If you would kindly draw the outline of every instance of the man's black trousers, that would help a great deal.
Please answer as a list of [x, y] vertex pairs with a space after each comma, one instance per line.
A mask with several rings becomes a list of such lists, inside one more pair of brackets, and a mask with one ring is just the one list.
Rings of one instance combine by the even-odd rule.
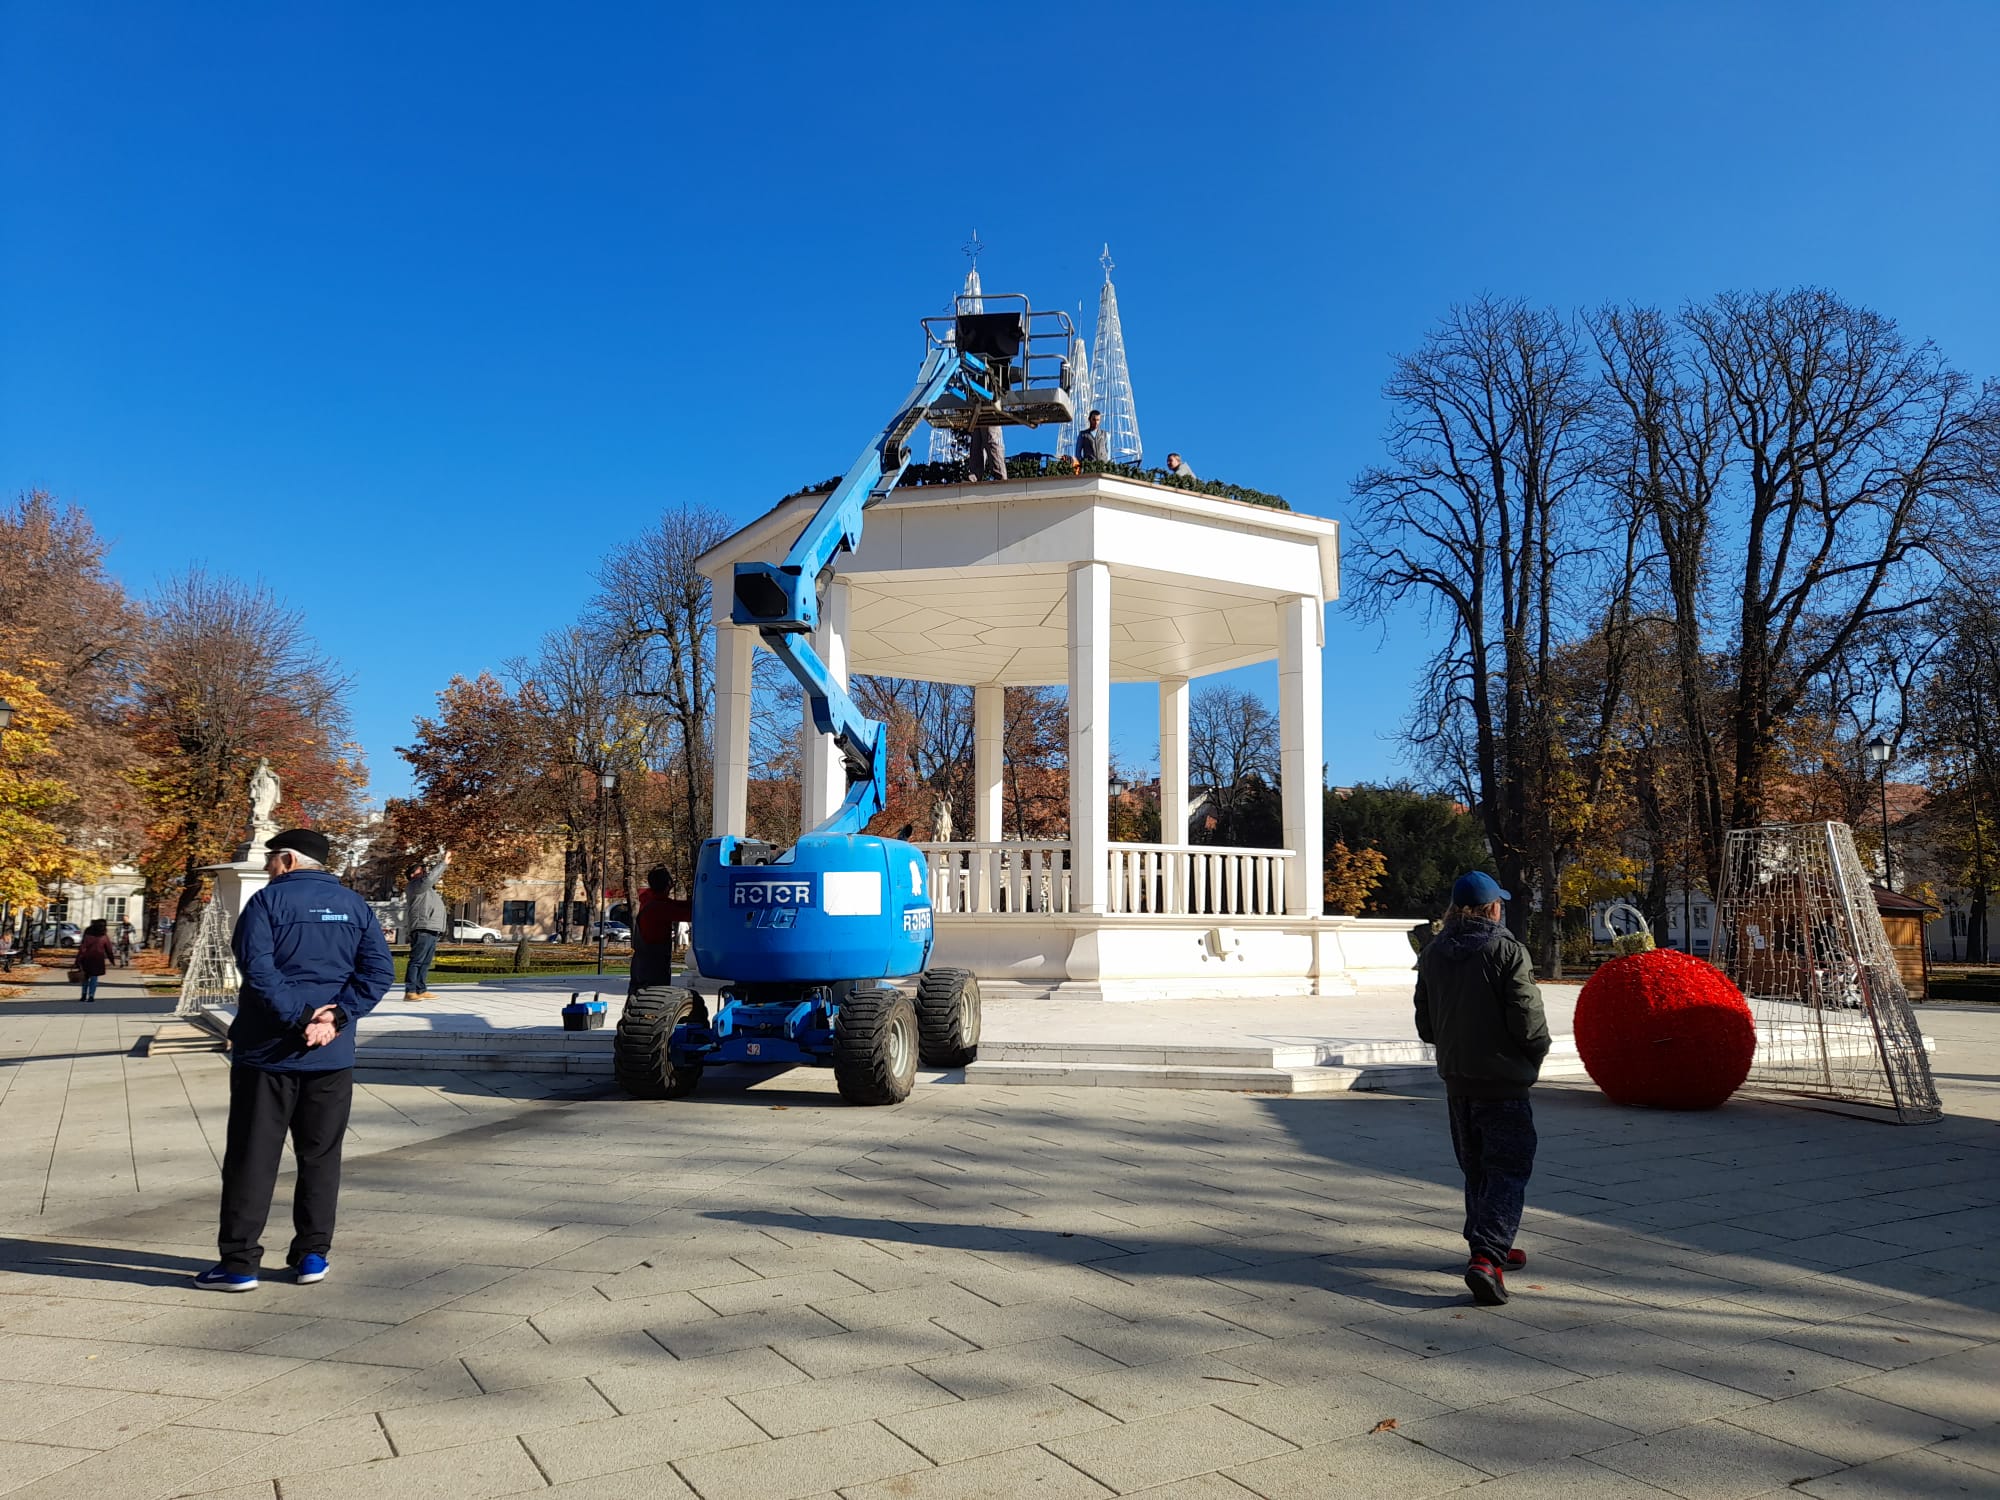
[[1526, 1099], [1481, 1099], [1452, 1095], [1448, 1099], [1453, 1146], [1465, 1179], [1465, 1236], [1470, 1252], [1500, 1262], [1514, 1243], [1522, 1217], [1526, 1186], [1531, 1175], [1537, 1143], [1530, 1102]]
[[314, 1072], [277, 1072], [239, 1065], [232, 1067], [218, 1243], [220, 1264], [231, 1273], [256, 1274], [263, 1254], [261, 1239], [268, 1217], [286, 1137], [290, 1135], [297, 1168], [293, 1237], [286, 1262], [294, 1266], [307, 1254], [327, 1255], [332, 1244], [340, 1179], [342, 1142], [352, 1106], [353, 1069]]

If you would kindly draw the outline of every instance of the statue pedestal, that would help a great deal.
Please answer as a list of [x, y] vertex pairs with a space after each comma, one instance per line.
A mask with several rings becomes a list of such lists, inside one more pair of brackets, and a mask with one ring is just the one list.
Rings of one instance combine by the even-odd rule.
[[[232, 934], [239, 917], [250, 898], [270, 882], [262, 861], [240, 857], [234, 862], [202, 867], [215, 878], [212, 900], [222, 921], [225, 936]], [[228, 972], [222, 981], [232, 994], [241, 982], [233, 963], [227, 963]]]
[[268, 885], [269, 879], [261, 860], [254, 861], [238, 857], [234, 862], [204, 867], [214, 878], [214, 900], [220, 902], [228, 917], [231, 931], [251, 896]]

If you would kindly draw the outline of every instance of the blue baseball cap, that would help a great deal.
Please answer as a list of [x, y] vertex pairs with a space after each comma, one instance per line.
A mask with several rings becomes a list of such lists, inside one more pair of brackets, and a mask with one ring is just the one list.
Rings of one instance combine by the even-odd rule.
[[1460, 876], [1453, 885], [1451, 899], [1453, 906], [1484, 906], [1496, 901], [1506, 902], [1514, 898], [1491, 877], [1482, 871], [1472, 871]]

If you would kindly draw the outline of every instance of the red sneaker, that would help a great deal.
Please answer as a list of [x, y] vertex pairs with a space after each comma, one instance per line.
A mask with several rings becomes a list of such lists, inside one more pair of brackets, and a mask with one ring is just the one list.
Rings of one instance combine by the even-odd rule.
[[1477, 1304], [1485, 1306], [1497, 1306], [1509, 1301], [1502, 1268], [1484, 1254], [1472, 1256], [1463, 1278]]
[[1524, 1251], [1516, 1248], [1507, 1250], [1504, 1259], [1504, 1266], [1506, 1270], [1519, 1270], [1525, 1267], [1528, 1258]]

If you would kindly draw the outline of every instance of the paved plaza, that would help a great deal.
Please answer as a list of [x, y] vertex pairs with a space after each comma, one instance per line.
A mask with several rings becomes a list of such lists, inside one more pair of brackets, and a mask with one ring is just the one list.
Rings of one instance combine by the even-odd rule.
[[[273, 1279], [244, 1297], [194, 1291], [187, 1276], [211, 1261], [227, 1061], [215, 1052], [144, 1055], [168, 1003], [112, 983], [94, 1008], [52, 984], [0, 1004], [0, 1492], [25, 1498], [258, 1500], [531, 1495], [721, 1500], [1144, 1496], [1180, 1500], [1347, 1496], [1882, 1497], [2000, 1495], [2000, 1012], [1924, 1006], [1948, 1119], [1909, 1129], [1760, 1100], [1697, 1116], [1626, 1111], [1567, 1081], [1536, 1093], [1542, 1144], [1511, 1304], [1475, 1309], [1462, 1286], [1458, 1195], [1439, 1090], [1290, 1097], [1152, 1089], [926, 1086], [895, 1110], [844, 1107], [824, 1073], [710, 1082], [689, 1102], [634, 1103], [583, 1077], [407, 1072], [361, 1074], [332, 1278], [311, 1288]], [[281, 1199], [267, 1243], [283, 1246], [289, 1209]]]

